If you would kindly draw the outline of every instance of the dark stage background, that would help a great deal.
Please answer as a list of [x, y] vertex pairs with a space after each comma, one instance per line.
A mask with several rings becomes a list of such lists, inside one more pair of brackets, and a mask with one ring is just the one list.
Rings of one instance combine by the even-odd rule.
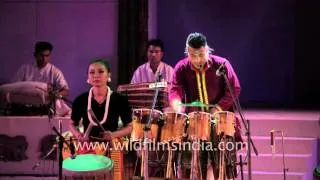
[[319, 16], [319, 1], [277, 0], [265, 0], [259, 1], [251, 0], [241, 1], [227, 0], [223, 1], [213, 0], [204, 0], [198, 1], [188, 0], [182, 1], [158, 0], [158, 36], [164, 40], [166, 52], [165, 60], [169, 63], [174, 65], [178, 60], [184, 57], [185, 39], [190, 32], [201, 32], [206, 35], [210, 46], [215, 49], [214, 53], [229, 59], [238, 75], [242, 86], [240, 99], [243, 105], [247, 107], [314, 108], [319, 107], [320, 78], [318, 74], [319, 62], [318, 54], [319, 30], [318, 24]]
[[[258, 1], [252, 0], [241, 1], [235, 0], [226, 0], [222, 1], [214, 0], [156, 0], [157, 8], [149, 9], [149, 16], [142, 15], [137, 18], [157, 17], [157, 23], [149, 23], [149, 31], [135, 27], [136, 32], [153, 34], [164, 40], [166, 53], [165, 61], [174, 66], [178, 60], [184, 57], [185, 40], [188, 34], [196, 31], [204, 33], [207, 37], [210, 46], [215, 49], [215, 53], [230, 60], [241, 81], [242, 89], [240, 100], [243, 106], [247, 107], [298, 108], [320, 108], [320, 77], [318, 73], [320, 65], [318, 56], [320, 36], [319, 32], [320, 2], [316, 0], [262, 0]], [[112, 86], [115, 87], [119, 84], [127, 83], [131, 77], [134, 69], [146, 60], [137, 61], [138, 53], [134, 51], [136, 45], [130, 40], [126, 40], [122, 34], [124, 30], [119, 27], [119, 21], [124, 22], [120, 15], [125, 14], [129, 17], [138, 14], [137, 10], [132, 12], [119, 7], [119, 2], [126, 3], [130, 0], [112, 0], [44, 1], [0, 1], [0, 62], [0, 84], [8, 82], [21, 64], [33, 62], [33, 44], [39, 40], [47, 40], [52, 42], [55, 47], [51, 61], [62, 70], [71, 88], [70, 100], [88, 88], [86, 81], [86, 70], [89, 60], [96, 57], [104, 57], [109, 60], [112, 68]], [[133, 32], [130, 22], [126, 28]], [[128, 50], [122, 50], [118, 47], [128, 47]], [[123, 56], [121, 62], [119, 59], [123, 52]], [[148, 4], [156, 2], [150, 0]], [[140, 37], [146, 37], [143, 33]], [[128, 73], [123, 73], [125, 69]]]

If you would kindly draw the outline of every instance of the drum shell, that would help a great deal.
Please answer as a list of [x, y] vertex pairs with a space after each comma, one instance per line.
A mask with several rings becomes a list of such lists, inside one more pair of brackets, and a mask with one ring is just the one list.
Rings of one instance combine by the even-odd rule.
[[186, 114], [180, 113], [170, 112], [168, 112], [163, 114], [163, 118], [164, 124], [162, 128], [161, 129], [161, 134], [160, 141], [164, 143], [171, 141], [177, 142], [181, 142], [183, 137], [185, 133], [185, 126], [187, 119], [188, 121], [188, 117]]
[[207, 141], [210, 140], [210, 136], [211, 126], [213, 116], [211, 114], [204, 112], [195, 111], [188, 114], [189, 118], [188, 123], [189, 123], [187, 132], [188, 132], [189, 139], [192, 140], [198, 139]]
[[[134, 109], [132, 115], [132, 120], [133, 128], [130, 139], [132, 141], [140, 141], [143, 139], [144, 135], [144, 129], [149, 119], [151, 111], [151, 109]], [[159, 119], [162, 118], [162, 114], [161, 111], [157, 110], [153, 110], [152, 113], [150, 125], [151, 130], [148, 132], [147, 137], [152, 140], [154, 140], [157, 138], [158, 132], [158, 124], [157, 124]]]
[[234, 137], [235, 131], [235, 115], [233, 112], [225, 111], [219, 111], [221, 112], [217, 112], [214, 114], [214, 118], [216, 123], [216, 133], [217, 135], [221, 135], [222, 133], [229, 136]]
[[[105, 156], [99, 155], [85, 154], [81, 154], [83, 155], [78, 155], [75, 159], [71, 159], [69, 158], [63, 161], [63, 179], [66, 180], [85, 180], [90, 179], [105, 180], [112, 180], [114, 175], [113, 174], [113, 161]], [[96, 169], [78, 169], [70, 168], [70, 163], [74, 164], [74, 166], [79, 166], [87, 164], [89, 166], [96, 163], [101, 165], [100, 166], [100, 167]], [[88, 157], [88, 160], [85, 164], [82, 160]], [[104, 162], [109, 162], [108, 165]], [[68, 164], [67, 166], [67, 162], [68, 160]]]

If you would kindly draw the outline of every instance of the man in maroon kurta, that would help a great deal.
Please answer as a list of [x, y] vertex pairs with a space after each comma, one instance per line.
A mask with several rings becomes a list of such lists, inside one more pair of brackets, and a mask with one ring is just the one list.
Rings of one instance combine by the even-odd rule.
[[[235, 97], [239, 96], [240, 90], [240, 84], [236, 75], [231, 65], [227, 59], [217, 56], [213, 55], [209, 55], [209, 59], [204, 62], [202, 70], [194, 66], [188, 57], [179, 61], [174, 69], [173, 79], [170, 90], [169, 97], [171, 102], [179, 104], [185, 97], [185, 103], [190, 103], [196, 101], [200, 101], [207, 104], [214, 104], [219, 106], [223, 110], [227, 111], [232, 109], [233, 100], [231, 94], [224, 81], [223, 76], [217, 76], [216, 73], [217, 70], [223, 63], [226, 70], [227, 76], [233, 90]], [[207, 103], [204, 94], [205, 89], [207, 94]], [[200, 83], [198, 83], [197, 74], [199, 74]], [[202, 88], [206, 86], [206, 89]], [[199, 92], [200, 88], [202, 90]]]
[[[222, 110], [227, 111], [232, 109], [233, 100], [230, 92], [224, 80], [223, 76], [217, 76], [216, 71], [223, 63], [225, 68], [227, 76], [234, 93], [235, 97], [238, 97], [240, 93], [240, 84], [236, 74], [228, 60], [224, 58], [210, 54], [211, 49], [206, 45], [206, 41], [202, 46], [195, 48], [187, 44], [186, 51], [188, 57], [181, 60], [175, 66], [170, 89], [169, 98], [175, 110], [179, 111], [179, 104], [183, 99], [185, 103], [190, 103], [196, 101], [200, 101], [207, 104], [214, 104], [219, 106]], [[216, 109], [211, 109], [212, 111]], [[207, 93], [207, 97], [205, 96]]]
[[[206, 107], [202, 107], [200, 111], [214, 113], [218, 111], [233, 111], [233, 101], [231, 93], [227, 86], [223, 76], [217, 76], [220, 74], [219, 67], [223, 66], [235, 97], [238, 97], [240, 93], [240, 84], [236, 74], [233, 69], [230, 63], [227, 59], [211, 54], [212, 49], [207, 44], [206, 37], [200, 33], [191, 33], [187, 39], [185, 52], [187, 57], [179, 61], [175, 66], [169, 93], [169, 99], [173, 109], [178, 112], [184, 112], [189, 113], [195, 110], [194, 108], [183, 109], [185, 108], [179, 104], [183, 103], [191, 103], [197, 101], [206, 104], [217, 105], [211, 108]], [[239, 123], [237, 120], [236, 135], [236, 140], [242, 139], [239, 133]], [[199, 108], [195, 108], [198, 112]]]

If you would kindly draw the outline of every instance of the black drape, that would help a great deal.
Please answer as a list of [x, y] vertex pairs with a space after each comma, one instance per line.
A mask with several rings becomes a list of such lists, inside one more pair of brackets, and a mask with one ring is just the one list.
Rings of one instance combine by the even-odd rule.
[[119, 11], [118, 50], [118, 84], [128, 84], [130, 81], [134, 71], [138, 66], [144, 62], [145, 49], [145, 45], [148, 39], [148, 0], [140, 0], [136, 1], [134, 0], [119, 0]]
[[295, 74], [295, 88], [297, 104], [301, 107], [306, 108], [320, 108], [320, 77], [319, 73], [320, 63], [319, 56], [320, 28], [318, 24], [320, 15], [320, 10], [319, 12], [320, 5], [320, 1], [301, 1], [297, 0], [297, 12], [296, 16], [297, 20], [297, 26], [296, 32], [297, 34], [296, 45]]

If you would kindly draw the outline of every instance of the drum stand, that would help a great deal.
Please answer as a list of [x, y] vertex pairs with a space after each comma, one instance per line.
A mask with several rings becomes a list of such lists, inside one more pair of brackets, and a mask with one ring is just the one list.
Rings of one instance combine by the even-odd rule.
[[[58, 179], [61, 180], [62, 180], [62, 170], [63, 156], [62, 152], [63, 148], [63, 143], [65, 143], [67, 145], [71, 152], [71, 158], [74, 158], [74, 154], [75, 154], [74, 150], [75, 150], [73, 146], [71, 144], [71, 146], [67, 143], [66, 143], [64, 138], [61, 134], [62, 130], [62, 121], [63, 120], [59, 119], [59, 133], [58, 131], [53, 125], [52, 130], [57, 134], [58, 138], [58, 166], [59, 164]], [[73, 142], [69, 143], [72, 144], [72, 143]]]
[[[173, 159], [173, 155], [172, 146], [171, 148], [172, 144], [171, 143], [173, 142], [169, 141], [168, 148], [168, 157], [167, 164], [166, 175], [165, 179], [171, 179], [172, 177], [172, 168], [173, 164], [172, 163]], [[176, 170], [174, 171], [176, 172]], [[174, 173], [176, 174], [178, 173]]]
[[62, 121], [60, 118], [58, 121], [58, 126], [59, 132], [56, 128], [56, 127], [51, 124], [51, 118], [52, 120], [56, 113], [55, 105], [56, 99], [56, 95], [51, 92], [49, 92], [50, 101], [49, 104], [49, 112], [48, 114], [49, 118], [49, 122], [52, 128], [52, 129], [58, 137], [58, 148], [57, 146], [58, 152], [58, 179], [61, 180], [62, 180], [62, 170], [63, 156], [62, 152], [64, 142], [70, 149], [71, 153], [71, 157], [74, 158], [75, 151], [74, 147], [69, 145], [70, 144], [66, 143], [64, 137], [61, 135], [62, 131]]
[[[143, 141], [142, 148], [141, 165], [142, 165], [141, 168], [141, 180], [148, 180], [149, 173], [148, 170], [148, 147], [149, 139], [145, 136]], [[147, 134], [147, 132], [144, 133]], [[147, 131], [149, 130], [144, 130]]]
[[[53, 146], [49, 152], [43, 157], [42, 156], [41, 160], [44, 160], [57, 149], [58, 151], [58, 163], [59, 167], [58, 174], [58, 179], [61, 180], [62, 180], [62, 167], [63, 157], [62, 155], [63, 143], [65, 143], [65, 139], [64, 138], [61, 134], [62, 130], [62, 121], [63, 120], [59, 119], [59, 129], [60, 133], [54, 126], [52, 126], [52, 130], [57, 134], [58, 138], [58, 143], [53, 145]], [[71, 157], [75, 156], [74, 155], [74, 151], [73, 147], [71, 147], [67, 142], [66, 144], [71, 151], [72, 151], [71, 154], [72, 154]], [[39, 165], [40, 167], [40, 162], [39, 160], [32, 168], [32, 170], [35, 170]], [[52, 118], [53, 117], [50, 117], [50, 121]]]
[[34, 170], [38, 167], [40, 166], [40, 162], [42, 160], [44, 160], [48, 157], [56, 150], [57, 146], [58, 145], [54, 144], [48, 153], [44, 156], [39, 159], [41, 160], [37, 162], [38, 163], [34, 164], [34, 167], [33, 165], [32, 170]]
[[146, 180], [148, 180], [149, 177], [148, 172], [148, 146], [149, 142], [148, 133], [150, 133], [151, 127], [151, 123], [153, 112], [153, 111], [155, 108], [156, 103], [159, 91], [159, 87], [162, 87], [157, 85], [157, 82], [160, 81], [161, 77], [162, 76], [160, 70], [155, 81], [155, 93], [153, 99], [152, 107], [149, 116], [148, 121], [144, 128], [144, 135], [142, 151], [142, 157], [141, 177], [142, 175], [141, 179]]
[[175, 156], [177, 156], [177, 158], [174, 164], [175, 175], [176, 179], [182, 179], [182, 166], [181, 159], [182, 153], [180, 150], [175, 152]]
[[[200, 153], [200, 141], [199, 139], [193, 139], [192, 141], [191, 150], [192, 154], [191, 165], [190, 176], [190, 180], [198, 180], [199, 178], [202, 179], [202, 175], [200, 161], [199, 157]], [[196, 150], [193, 145], [196, 141], [199, 146], [199, 147], [196, 147]], [[200, 175], [199, 173], [200, 171]]]

